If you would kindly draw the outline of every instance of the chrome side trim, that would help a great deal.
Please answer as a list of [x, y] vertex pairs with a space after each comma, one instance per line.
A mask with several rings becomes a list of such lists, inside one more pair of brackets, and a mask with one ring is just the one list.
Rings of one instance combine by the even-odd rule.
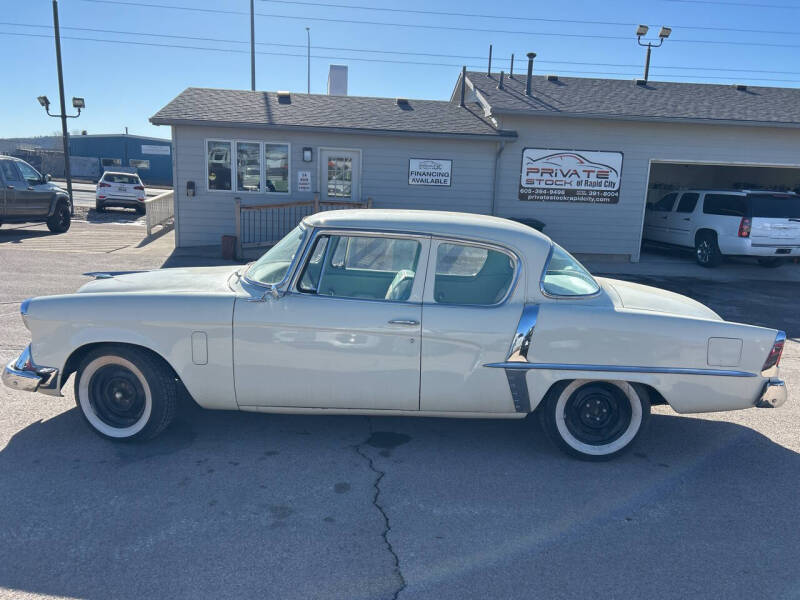
[[756, 374], [742, 371], [728, 370], [666, 367], [627, 366], [619, 365], [602, 365], [580, 364], [512, 362], [489, 363], [482, 366], [493, 368], [502, 368], [508, 370], [553, 370], [637, 373], [675, 374], [725, 376], [734, 377], [756, 377]]
[[508, 355], [506, 359], [507, 362], [527, 362], [527, 357], [530, 346], [533, 333], [538, 318], [539, 308], [539, 304], [526, 304], [523, 309], [517, 328], [516, 332], [512, 340]]
[[526, 378], [527, 372], [519, 369], [506, 369], [505, 371], [516, 412], [521, 413], [529, 413], [531, 410], [529, 394]]

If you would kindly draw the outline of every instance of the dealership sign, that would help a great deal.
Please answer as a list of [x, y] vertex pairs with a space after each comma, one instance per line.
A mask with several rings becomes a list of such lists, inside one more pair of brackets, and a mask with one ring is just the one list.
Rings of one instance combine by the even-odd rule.
[[524, 148], [522, 156], [521, 176], [519, 192], [519, 199], [529, 201], [549, 201], [605, 203], [615, 203], [619, 201], [620, 184], [623, 156], [621, 152], [563, 150], [529, 148]]
[[409, 185], [451, 186], [451, 180], [452, 160], [430, 159], [419, 159], [411, 158], [409, 161], [409, 172], [408, 181]]
[[142, 154], [148, 154], [163, 155], [170, 156], [170, 146], [166, 145], [148, 145], [144, 144], [140, 146]]

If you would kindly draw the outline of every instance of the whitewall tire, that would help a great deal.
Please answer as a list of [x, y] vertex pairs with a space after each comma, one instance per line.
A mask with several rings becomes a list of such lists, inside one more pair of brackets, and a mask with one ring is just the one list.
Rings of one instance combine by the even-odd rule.
[[168, 426], [174, 416], [176, 404], [176, 381], [169, 368], [158, 358], [145, 351], [125, 346], [104, 346], [89, 352], [82, 361], [76, 373], [74, 389], [76, 402], [85, 420], [94, 431], [104, 437], [115, 440], [149, 439], [156, 436]]
[[650, 403], [645, 390], [640, 386], [622, 381], [574, 380], [560, 383], [551, 389], [540, 408], [540, 420], [547, 435], [560, 449], [573, 456], [586, 460], [605, 460], [615, 457], [629, 448], [647, 423], [650, 413]]

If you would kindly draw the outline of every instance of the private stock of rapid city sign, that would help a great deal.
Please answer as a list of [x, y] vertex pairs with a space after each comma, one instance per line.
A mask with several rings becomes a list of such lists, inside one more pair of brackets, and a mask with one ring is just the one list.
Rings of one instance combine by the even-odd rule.
[[524, 148], [522, 155], [522, 161], [519, 199], [526, 201], [583, 202], [613, 204], [619, 201], [620, 185], [623, 157], [622, 152], [565, 150]]

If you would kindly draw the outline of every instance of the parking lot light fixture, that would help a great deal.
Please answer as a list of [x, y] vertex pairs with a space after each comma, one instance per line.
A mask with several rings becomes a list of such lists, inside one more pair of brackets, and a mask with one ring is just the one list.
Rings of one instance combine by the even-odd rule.
[[49, 109], [50, 102], [47, 96], [46, 95], [42, 95], [37, 98], [37, 99], [41, 106], [45, 108], [46, 110]]
[[639, 45], [647, 48], [644, 75], [644, 83], [647, 83], [649, 76], [649, 70], [652, 47], [660, 47], [663, 43], [670, 35], [672, 31], [671, 27], [661, 26], [659, 33], [659, 40], [657, 44], [650, 42], [643, 43], [641, 38], [647, 34], [649, 30], [649, 26], [640, 24], [636, 30], [637, 42]]
[[84, 108], [85, 108], [85, 102], [84, 98], [78, 97], [73, 97], [72, 99], [72, 103], [73, 107], [78, 109], [79, 111]]

